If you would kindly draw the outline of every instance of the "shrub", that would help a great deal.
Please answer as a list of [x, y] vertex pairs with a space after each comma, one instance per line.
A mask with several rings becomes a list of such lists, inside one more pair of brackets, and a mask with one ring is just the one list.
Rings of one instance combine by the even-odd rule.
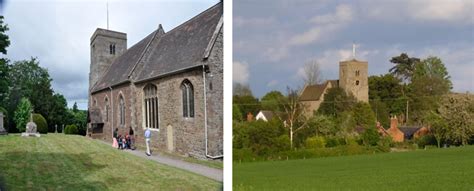
[[65, 128], [65, 134], [78, 134], [78, 129], [76, 125], [74, 124], [70, 125], [67, 125]]
[[345, 145], [345, 140], [342, 138], [333, 137], [329, 137], [327, 138], [326, 139], [326, 147], [335, 147], [341, 145]]
[[392, 145], [393, 147], [392, 138], [389, 136], [385, 136], [387, 137], [383, 137], [378, 141], [377, 146], [378, 150], [382, 152], [389, 152], [391, 147]]
[[369, 127], [371, 128], [367, 128], [362, 135], [362, 138], [361, 136], [364, 145], [369, 146], [376, 146], [380, 139], [380, 137], [377, 131], [374, 127]]
[[282, 135], [280, 136], [276, 138], [275, 137], [274, 143], [275, 141], [275, 148], [280, 151], [282, 151], [289, 150], [291, 146], [290, 144], [290, 140], [288, 136], [289, 135]]
[[18, 132], [24, 132], [26, 129], [26, 125], [28, 122], [30, 118], [30, 112], [31, 112], [33, 107], [32, 106], [31, 102], [26, 98], [22, 98], [16, 109], [14, 113], [14, 118], [13, 118], [16, 124], [16, 128], [20, 131]]
[[33, 121], [37, 126], [37, 131], [42, 134], [46, 134], [48, 131], [48, 125], [46, 119], [40, 114], [33, 114]]
[[326, 146], [326, 141], [324, 137], [320, 136], [313, 136], [315, 137], [311, 137], [307, 139], [306, 139], [305, 143], [305, 147], [308, 149], [323, 148]]
[[415, 140], [416, 144], [421, 148], [423, 148], [428, 145], [437, 145], [437, 143], [435, 137], [432, 135], [426, 135], [424, 136], [423, 136]]

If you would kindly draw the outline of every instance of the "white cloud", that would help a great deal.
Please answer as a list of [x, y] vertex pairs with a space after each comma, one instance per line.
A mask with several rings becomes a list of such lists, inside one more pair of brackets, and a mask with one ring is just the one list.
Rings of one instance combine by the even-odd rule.
[[314, 24], [310, 29], [300, 34], [298, 34], [290, 38], [289, 45], [304, 45], [313, 43], [322, 40], [327, 39], [328, 36], [338, 31], [349, 23], [353, 20], [354, 14], [353, 8], [349, 5], [342, 4], [337, 6], [335, 12], [330, 14], [315, 16], [309, 21]]
[[268, 18], [246, 18], [238, 16], [233, 18], [233, 26], [236, 27], [261, 27], [269, 25], [275, 24], [275, 19], [270, 17]]
[[265, 49], [264, 55], [267, 60], [272, 62], [276, 62], [281, 60], [289, 56], [289, 51], [285, 44], [281, 45], [280, 46], [275, 48], [271, 47], [266, 50]]
[[443, 22], [467, 24], [474, 24], [474, 18], [473, 13], [474, 1], [470, 0], [419, 0], [415, 1], [409, 0], [400, 0], [391, 2], [383, 1], [377, 2], [371, 1], [367, 1], [360, 7], [364, 7], [365, 13], [371, 18], [379, 20], [394, 20], [403, 21], [410, 20], [419, 22], [432, 21], [436, 22], [440, 21]]
[[248, 84], [249, 74], [248, 64], [245, 62], [234, 61], [233, 64], [233, 82], [244, 84]]

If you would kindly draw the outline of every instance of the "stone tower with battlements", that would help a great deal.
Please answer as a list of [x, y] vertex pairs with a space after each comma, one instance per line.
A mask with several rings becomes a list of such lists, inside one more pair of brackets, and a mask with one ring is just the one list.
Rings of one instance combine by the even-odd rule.
[[127, 50], [127, 38], [126, 33], [119, 32], [103, 29], [98, 28], [93, 34], [90, 40], [91, 60], [90, 66], [89, 81], [89, 91], [106, 71], [109, 67], [114, 59], [118, 57]]
[[354, 59], [345, 61], [341, 61], [339, 65], [339, 86], [347, 92], [353, 94], [358, 101], [368, 102], [368, 61], [361, 61]]

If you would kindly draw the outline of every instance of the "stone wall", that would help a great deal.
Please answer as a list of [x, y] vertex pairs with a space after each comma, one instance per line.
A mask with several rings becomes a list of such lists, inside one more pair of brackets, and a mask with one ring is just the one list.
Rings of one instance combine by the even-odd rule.
[[[355, 96], [357, 100], [361, 101], [368, 102], [368, 62], [362, 61], [352, 60], [344, 61], [340, 62], [339, 71], [339, 83], [340, 87], [344, 89], [346, 92], [351, 93]], [[359, 71], [357, 76], [356, 71]], [[358, 85], [357, 83], [358, 80]]]

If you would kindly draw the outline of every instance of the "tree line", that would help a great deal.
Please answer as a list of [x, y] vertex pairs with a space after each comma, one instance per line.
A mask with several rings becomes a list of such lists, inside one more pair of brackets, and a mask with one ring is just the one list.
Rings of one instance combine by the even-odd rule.
[[[474, 95], [467, 93], [451, 93], [452, 83], [447, 70], [440, 58], [432, 56], [422, 59], [408, 56], [405, 52], [390, 59], [393, 66], [386, 74], [369, 77], [369, 103], [358, 102], [353, 95], [338, 87], [328, 89], [320, 106], [312, 115], [304, 115], [305, 105], [298, 101], [301, 89], [293, 89], [288, 87], [286, 92], [270, 91], [260, 99], [254, 97], [248, 85], [244, 84], [234, 84], [233, 108], [234, 132], [233, 142], [234, 152], [241, 154], [243, 158], [250, 156], [268, 156], [276, 153], [287, 152], [305, 152], [309, 149], [335, 147], [339, 149], [349, 148], [360, 150], [354, 153], [363, 153], [371, 149], [379, 151], [388, 151], [390, 147], [404, 145], [414, 145], [418, 146], [435, 145], [439, 147], [443, 144], [462, 145], [473, 143], [474, 133]], [[429, 127], [431, 133], [416, 140], [412, 140], [405, 143], [393, 143], [389, 137], [380, 136], [376, 128], [376, 122], [380, 122], [383, 127], [388, 128], [390, 124], [390, 116], [397, 116], [402, 125], [419, 126]], [[305, 85], [311, 85], [323, 82], [320, 78], [318, 63], [311, 62], [305, 66], [306, 70]], [[275, 116], [270, 122], [254, 121], [247, 121], [246, 117], [249, 112], [255, 116], [259, 110], [268, 110], [273, 112]], [[362, 149], [354, 145], [362, 146]]]
[[[75, 103], [73, 109], [68, 109], [65, 97], [61, 94], [54, 91], [51, 86], [52, 79], [49, 74], [46, 68], [41, 67], [38, 59], [33, 57], [27, 60], [13, 61], [6, 58], [0, 58], [0, 110], [6, 116], [5, 121], [5, 126], [8, 132], [12, 133], [23, 132], [26, 124], [30, 119], [29, 115], [31, 112], [39, 115], [46, 120], [46, 124], [47, 132], [55, 132], [56, 130], [60, 132], [65, 125], [73, 124], [77, 126], [80, 134], [85, 134], [86, 129], [87, 111], [82, 111], [77, 109], [77, 104]], [[8, 25], [3, 22], [4, 17], [0, 15], [0, 51], [5, 57], [7, 54], [7, 48], [10, 44], [10, 39], [6, 33], [8, 30]]]

